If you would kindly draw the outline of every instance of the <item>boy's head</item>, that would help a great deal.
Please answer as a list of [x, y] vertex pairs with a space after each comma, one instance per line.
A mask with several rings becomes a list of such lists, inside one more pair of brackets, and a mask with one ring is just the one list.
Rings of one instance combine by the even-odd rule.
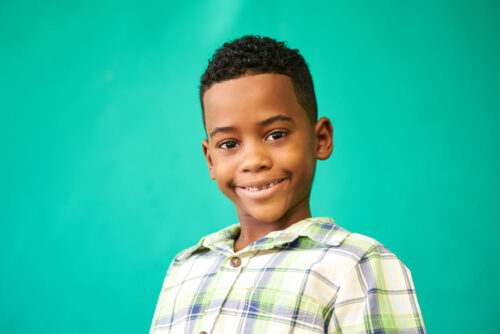
[[[332, 131], [331, 121], [324, 117], [317, 121], [316, 105], [312, 80], [304, 60], [296, 50], [287, 49], [283, 44], [270, 39], [247, 36], [225, 45], [217, 52], [203, 77], [200, 92], [207, 138], [202, 141], [202, 148], [207, 161], [211, 178], [216, 181], [220, 189], [235, 205], [240, 221], [248, 220], [286, 225], [310, 216], [309, 199], [317, 159], [327, 159], [333, 150]], [[222, 49], [224, 56], [219, 57]]]
[[213, 56], [206, 70], [201, 79], [200, 92], [200, 99], [203, 115], [203, 120], [205, 127], [205, 108], [203, 100], [204, 94], [213, 84], [247, 75], [251, 75], [267, 73], [283, 74], [291, 78], [295, 94], [299, 103], [307, 113], [312, 123], [317, 122], [317, 105], [312, 78], [308, 67], [303, 57], [299, 54], [299, 50], [286, 47], [284, 42], [279, 42], [268, 37], [250, 36], [246, 36], [224, 44]]

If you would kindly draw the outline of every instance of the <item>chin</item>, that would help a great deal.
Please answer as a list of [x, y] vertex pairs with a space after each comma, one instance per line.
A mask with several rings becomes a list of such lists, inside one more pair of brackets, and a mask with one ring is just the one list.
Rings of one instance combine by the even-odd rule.
[[283, 211], [274, 211], [274, 212], [270, 210], [259, 210], [259, 212], [255, 212], [247, 211], [247, 214], [256, 220], [265, 223], [273, 223], [278, 221], [284, 216], [285, 212]]
[[260, 216], [262, 217], [256, 216], [252, 216], [257, 220], [264, 223], [273, 223], [278, 221], [282, 216], [275, 215], [273, 216], [268, 215], [264, 216]]

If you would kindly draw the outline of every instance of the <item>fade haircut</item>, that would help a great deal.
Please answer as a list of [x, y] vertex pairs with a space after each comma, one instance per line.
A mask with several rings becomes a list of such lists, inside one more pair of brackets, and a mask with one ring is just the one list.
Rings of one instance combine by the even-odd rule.
[[203, 102], [204, 94], [213, 84], [247, 75], [270, 73], [286, 75], [291, 78], [295, 94], [298, 102], [307, 113], [312, 123], [317, 122], [317, 105], [312, 78], [308, 67], [303, 57], [297, 49], [291, 49], [287, 47], [285, 42], [279, 42], [272, 38], [248, 35], [226, 43], [216, 51], [209, 63], [206, 70], [201, 78], [200, 93], [200, 99], [202, 110], [203, 123], [205, 128], [205, 110]]

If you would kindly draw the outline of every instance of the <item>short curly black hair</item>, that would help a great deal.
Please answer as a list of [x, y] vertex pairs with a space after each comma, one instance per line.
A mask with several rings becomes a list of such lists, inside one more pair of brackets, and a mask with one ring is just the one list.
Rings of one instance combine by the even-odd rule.
[[213, 84], [232, 79], [248, 74], [253, 75], [267, 73], [284, 74], [291, 78], [298, 102], [307, 113], [312, 123], [317, 122], [317, 105], [312, 77], [304, 59], [297, 49], [291, 49], [287, 47], [285, 42], [279, 42], [272, 38], [248, 35], [226, 43], [218, 49], [209, 62], [206, 70], [201, 78], [200, 93], [200, 100], [202, 109], [203, 123], [205, 127], [205, 112], [203, 102], [203, 97], [205, 93]]

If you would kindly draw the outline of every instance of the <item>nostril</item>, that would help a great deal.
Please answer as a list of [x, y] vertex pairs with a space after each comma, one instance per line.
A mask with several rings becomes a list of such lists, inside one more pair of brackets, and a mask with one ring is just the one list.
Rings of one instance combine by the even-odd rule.
[[251, 161], [249, 160], [244, 161], [241, 166], [241, 170], [245, 172], [256, 172], [264, 170], [271, 168], [272, 165], [270, 160], [268, 159], [256, 159]]
[[264, 170], [270, 168], [268, 166], [264, 165], [260, 167], [259, 170]]

